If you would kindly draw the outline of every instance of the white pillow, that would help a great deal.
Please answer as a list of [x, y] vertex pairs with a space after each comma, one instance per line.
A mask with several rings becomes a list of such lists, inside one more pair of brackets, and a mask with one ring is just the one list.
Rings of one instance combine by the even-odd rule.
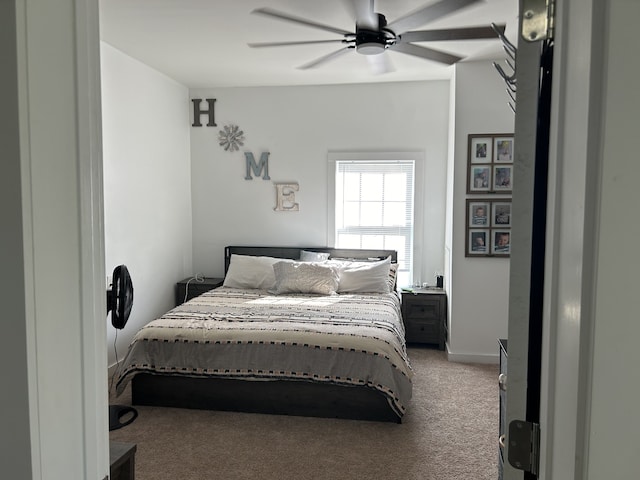
[[306, 262], [320, 262], [325, 261], [329, 259], [330, 254], [325, 252], [314, 252], [310, 251], [302, 250], [300, 254], [300, 260]]
[[320, 263], [304, 262], [278, 262], [273, 265], [273, 269], [275, 276], [275, 288], [269, 291], [274, 294], [293, 293], [306, 293], [328, 295], [335, 294], [338, 287], [339, 280], [338, 271], [336, 267]]
[[288, 261], [280, 258], [260, 256], [252, 256], [232, 254], [228, 270], [224, 280], [223, 286], [235, 288], [254, 289], [260, 289], [267, 290], [273, 288], [275, 283], [275, 277], [272, 265], [278, 262]]
[[391, 259], [389, 257], [383, 260], [375, 262], [345, 262], [339, 272], [340, 278], [339, 280], [338, 293], [390, 293], [389, 284]]

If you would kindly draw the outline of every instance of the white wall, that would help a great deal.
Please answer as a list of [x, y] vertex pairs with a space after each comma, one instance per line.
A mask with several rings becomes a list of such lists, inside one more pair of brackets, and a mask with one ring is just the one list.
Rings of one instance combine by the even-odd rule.
[[[216, 128], [194, 127], [191, 132], [194, 244], [194, 269], [209, 276], [223, 275], [223, 251], [225, 246], [236, 244], [265, 245], [320, 246], [327, 244], [327, 152], [332, 151], [425, 151], [424, 186], [424, 203], [415, 210], [424, 217], [423, 244], [416, 246], [422, 269], [418, 274], [425, 281], [432, 279], [435, 271], [443, 269], [444, 231], [444, 206], [447, 157], [449, 82], [440, 81], [397, 84], [302, 87], [231, 88], [190, 91], [191, 98], [216, 98]], [[300, 189], [295, 198], [300, 205], [300, 212], [275, 212], [275, 190], [273, 182], [298, 182]], [[264, 150], [270, 152], [269, 166], [270, 182], [259, 178], [245, 180], [244, 150], [252, 152], [257, 161]], [[238, 152], [226, 152], [218, 144], [218, 131], [228, 124], [237, 124], [245, 133], [245, 146]]]
[[[117, 350], [121, 360], [134, 333], [142, 326], [168, 310], [175, 305], [174, 283], [192, 274], [191, 170], [189, 152], [189, 100], [187, 88], [102, 42], [102, 85], [104, 164], [104, 193], [106, 270], [109, 275], [118, 264], [126, 264], [131, 273], [134, 287], [134, 304], [129, 322], [118, 335]], [[112, 346], [115, 333], [108, 318], [109, 365], [116, 361]]]
[[455, 85], [454, 123], [455, 127], [453, 177], [449, 179], [449, 188], [453, 189], [451, 200], [452, 217], [451, 234], [446, 247], [451, 251], [449, 289], [449, 335], [448, 350], [450, 360], [495, 362], [498, 357], [497, 339], [507, 337], [508, 305], [509, 259], [504, 258], [465, 258], [465, 238], [466, 198], [471, 198], [466, 194], [468, 134], [499, 133], [513, 133], [514, 115], [508, 106], [504, 83], [489, 61], [477, 62], [463, 62], [456, 65]]

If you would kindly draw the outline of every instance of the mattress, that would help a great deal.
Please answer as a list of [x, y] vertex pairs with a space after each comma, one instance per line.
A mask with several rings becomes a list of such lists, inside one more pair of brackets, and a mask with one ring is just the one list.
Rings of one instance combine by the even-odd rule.
[[146, 325], [136, 334], [120, 367], [116, 392], [121, 393], [134, 375], [140, 373], [202, 377], [232, 378], [254, 381], [289, 380], [367, 387], [382, 392], [393, 410], [401, 417], [405, 412], [412, 393], [412, 370], [406, 352], [399, 297], [396, 293], [380, 294], [344, 294], [322, 295], [298, 294], [274, 295], [262, 290], [221, 287], [194, 298]]

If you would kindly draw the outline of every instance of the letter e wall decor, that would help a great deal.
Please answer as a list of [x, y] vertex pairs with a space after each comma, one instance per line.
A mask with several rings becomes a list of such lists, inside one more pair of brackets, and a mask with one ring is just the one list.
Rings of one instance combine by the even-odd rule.
[[295, 202], [295, 192], [299, 191], [299, 183], [274, 183], [276, 190], [276, 207], [274, 207], [274, 211], [299, 211], [299, 203]]

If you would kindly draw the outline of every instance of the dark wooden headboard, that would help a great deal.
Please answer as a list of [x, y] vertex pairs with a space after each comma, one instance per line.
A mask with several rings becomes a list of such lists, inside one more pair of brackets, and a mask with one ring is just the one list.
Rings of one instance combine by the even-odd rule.
[[391, 263], [397, 263], [397, 251], [393, 250], [351, 249], [344, 249], [325, 247], [278, 247], [256, 246], [227, 246], [225, 249], [225, 275], [228, 270], [232, 254], [256, 256], [263, 256], [298, 260], [300, 257], [300, 252], [303, 250], [315, 252], [325, 252], [330, 254], [330, 258], [376, 259], [384, 259], [391, 256]]

